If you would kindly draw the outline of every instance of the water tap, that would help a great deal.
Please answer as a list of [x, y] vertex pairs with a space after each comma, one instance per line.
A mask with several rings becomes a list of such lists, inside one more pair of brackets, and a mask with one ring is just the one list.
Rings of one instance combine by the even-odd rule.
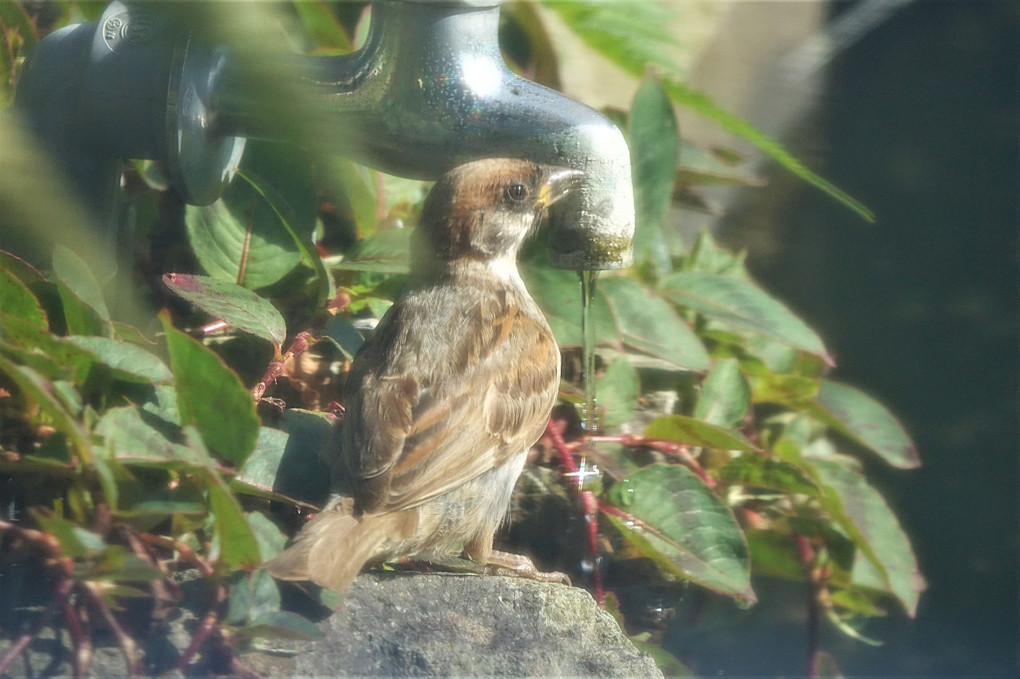
[[[362, 49], [348, 55], [325, 57], [291, 56], [300, 101], [295, 115], [326, 122], [329, 133], [321, 142], [332, 151], [368, 166], [398, 176], [435, 179], [457, 164], [484, 157], [517, 157], [584, 170], [586, 183], [550, 211], [550, 253], [553, 266], [576, 270], [620, 269], [630, 264], [634, 217], [629, 151], [621, 131], [600, 112], [513, 73], [504, 62], [497, 42], [501, 0], [374, 0], [368, 37]], [[166, 164], [174, 187], [188, 203], [205, 204], [218, 198], [240, 159], [246, 137], [279, 138], [284, 135], [276, 111], [264, 105], [256, 70], [226, 47], [204, 44], [158, 14], [159, 6], [113, 3], [96, 23], [66, 27], [43, 40], [25, 65], [16, 100], [78, 185], [90, 186], [108, 197], [109, 174], [121, 158], [155, 158]]]

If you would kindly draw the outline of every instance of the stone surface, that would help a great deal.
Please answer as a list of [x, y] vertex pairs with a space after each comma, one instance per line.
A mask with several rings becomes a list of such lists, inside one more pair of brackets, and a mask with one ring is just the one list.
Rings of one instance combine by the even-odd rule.
[[[318, 623], [325, 637], [315, 642], [258, 640], [260, 650], [240, 655], [240, 667], [265, 678], [371, 676], [398, 677], [663, 677], [650, 656], [636, 649], [609, 614], [598, 608], [590, 595], [582, 589], [518, 578], [441, 573], [380, 572], [363, 574], [353, 583], [340, 610]], [[137, 636], [147, 672], [156, 675], [173, 667], [190, 640], [197, 620], [191, 609], [201, 612], [206, 602], [204, 582], [197, 580], [182, 583], [186, 607], [179, 608], [163, 627]], [[46, 628], [0, 678], [71, 676], [71, 644], [66, 631]], [[89, 677], [122, 677], [127, 673], [123, 655], [109, 634], [101, 634], [95, 639]], [[207, 645], [188, 669], [187, 677], [222, 676], [231, 667]], [[9, 627], [0, 638], [1, 657], [17, 634]], [[31, 609], [41, 613], [42, 605]]]
[[636, 650], [610, 615], [599, 609], [585, 590], [515, 578], [451, 574], [368, 573], [358, 578], [347, 594], [343, 608], [319, 624], [326, 637], [303, 648], [293, 660], [292, 669], [277, 663], [241, 661], [253, 669], [270, 674], [282, 672], [300, 676], [376, 676], [409, 677], [441, 676], [530, 677], [662, 677], [651, 657]]

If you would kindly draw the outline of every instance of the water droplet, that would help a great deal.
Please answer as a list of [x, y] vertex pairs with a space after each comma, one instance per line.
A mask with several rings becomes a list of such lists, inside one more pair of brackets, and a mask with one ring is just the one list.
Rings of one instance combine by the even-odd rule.
[[739, 597], [734, 600], [738, 608], [742, 610], [747, 610], [754, 606], [756, 602], [752, 599], [744, 597]]

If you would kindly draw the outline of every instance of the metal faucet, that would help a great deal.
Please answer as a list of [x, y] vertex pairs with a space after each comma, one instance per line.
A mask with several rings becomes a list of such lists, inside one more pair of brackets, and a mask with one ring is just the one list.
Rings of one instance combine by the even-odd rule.
[[[549, 239], [552, 264], [561, 269], [596, 270], [626, 267], [630, 263], [634, 218], [629, 152], [621, 131], [598, 111], [510, 72], [497, 45], [500, 0], [374, 0], [368, 41], [355, 53], [334, 57], [294, 56], [288, 60], [300, 98], [292, 115], [310, 120], [326, 150], [395, 175], [433, 180], [461, 162], [488, 156], [518, 157], [585, 170], [586, 184], [552, 208]], [[208, 46], [187, 37], [147, 6], [112, 3], [98, 22], [65, 28], [42, 41], [24, 69], [16, 102], [26, 110], [43, 138], [57, 137], [61, 155], [84, 155], [90, 178], [65, 158], [64, 165], [78, 182], [98, 182], [90, 152], [116, 160], [125, 157], [157, 158], [167, 164], [174, 188], [189, 202], [204, 204], [217, 199], [240, 159], [245, 137], [279, 138], [282, 134], [278, 107], [264, 105], [256, 69], [224, 47]], [[87, 51], [86, 62], [76, 80], [74, 96], [91, 104], [78, 108], [79, 124], [53, 120], [52, 99], [68, 99], [68, 87], [54, 88], [52, 70], [66, 70], [66, 50]], [[149, 60], [144, 77], [129, 77], [143, 57]]]

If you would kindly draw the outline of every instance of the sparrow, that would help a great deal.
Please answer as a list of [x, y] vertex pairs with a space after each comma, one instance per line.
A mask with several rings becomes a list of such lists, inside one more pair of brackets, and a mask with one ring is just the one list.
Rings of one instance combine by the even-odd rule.
[[325, 453], [333, 469], [336, 497], [300, 531], [293, 545], [266, 564], [270, 573], [279, 579], [306, 580], [343, 592], [364, 566], [405, 557], [428, 561], [462, 553], [477, 563], [539, 577], [561, 578], [560, 574], [539, 574], [526, 557], [493, 551], [494, 534], [507, 515], [513, 489], [532, 445], [543, 435], [561, 380], [559, 351], [548, 323], [519, 276], [516, 259], [524, 240], [538, 229], [544, 210], [577, 186], [583, 172], [519, 159], [484, 159], [458, 166], [442, 177], [428, 193], [415, 234], [408, 286], [390, 308], [354, 358], [344, 391], [345, 413]]

